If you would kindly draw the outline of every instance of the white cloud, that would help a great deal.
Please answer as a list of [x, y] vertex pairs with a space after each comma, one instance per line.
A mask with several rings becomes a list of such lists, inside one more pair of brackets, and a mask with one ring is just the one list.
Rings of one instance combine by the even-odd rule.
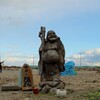
[[49, 19], [48, 17], [56, 19], [60, 17], [61, 17], [66, 14], [69, 15], [70, 13], [75, 15], [78, 12], [90, 12], [99, 11], [100, 9], [100, 5], [99, 7], [100, 1], [100, 0], [0, 0], [0, 20], [3, 21], [13, 24], [13, 23], [16, 24], [20, 24], [24, 22], [25, 22], [25, 20], [29, 19], [36, 21], [34, 20], [39, 20], [45, 16], [46, 21], [47, 20]]
[[[30, 65], [34, 65], [32, 64], [37, 65], [38, 63], [38, 59], [39, 61], [38, 55], [34, 55], [34, 58], [32, 54], [26, 54], [20, 53], [16, 52], [18, 53], [13, 53], [13, 51], [9, 52], [2, 52], [2, 56], [1, 54], [2, 58], [3, 61], [4, 59], [5, 63], [3, 64], [8, 65], [17, 65], [21, 66], [25, 63], [29, 64]], [[83, 52], [81, 55], [81, 65], [84, 66], [100, 66], [100, 48], [95, 49], [89, 50]], [[69, 56], [66, 60], [66, 62], [69, 61], [74, 61], [77, 67], [77, 65], [80, 65], [80, 52], [79, 54], [75, 54], [70, 57]]]
[[79, 54], [75, 54], [70, 57], [69, 57], [67, 61], [73, 60], [76, 64], [76, 65], [80, 65], [80, 62], [82, 66], [100, 66], [100, 48], [95, 48], [97, 49], [93, 49], [85, 51], [81, 53], [81, 57], [80, 54], [79, 52]]
[[94, 63], [94, 66], [100, 66], [100, 62], [96, 62], [98, 63]]
[[19, 52], [14, 53], [14, 51], [10, 51], [8, 52], [0, 52], [2, 53], [1, 57], [1, 61], [2, 59], [4, 61], [4, 65], [13, 66], [21, 66], [25, 63], [26, 63], [30, 65], [34, 65], [32, 64], [37, 65], [38, 63], [38, 56], [36, 55], [34, 55], [34, 59], [32, 54], [28, 54], [18, 53]]
[[89, 51], [85, 51], [84, 54], [88, 55], [92, 55], [94, 52], [94, 50], [87, 50]]
[[95, 54], [99, 55], [98, 54], [100, 55], [100, 47], [99, 49], [95, 49]]
[[71, 58], [77, 59], [81, 56], [79, 54], [75, 54], [71, 56], [73, 57]]

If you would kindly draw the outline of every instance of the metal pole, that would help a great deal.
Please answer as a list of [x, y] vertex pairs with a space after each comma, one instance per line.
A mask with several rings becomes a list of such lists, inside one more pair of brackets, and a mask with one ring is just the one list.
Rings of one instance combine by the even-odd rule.
[[34, 53], [33, 55], [33, 68], [34, 66]]
[[81, 54], [83, 53], [79, 53], [80, 55], [80, 68], [81, 66]]

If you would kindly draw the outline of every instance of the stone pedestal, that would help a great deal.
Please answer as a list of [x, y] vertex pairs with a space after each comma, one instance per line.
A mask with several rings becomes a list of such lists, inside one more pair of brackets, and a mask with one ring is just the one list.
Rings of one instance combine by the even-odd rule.
[[57, 89], [64, 89], [65, 85], [65, 83], [59, 79], [55, 79], [57, 80], [50, 81], [40, 82], [39, 87], [40, 85], [40, 91], [43, 93], [56, 93]]

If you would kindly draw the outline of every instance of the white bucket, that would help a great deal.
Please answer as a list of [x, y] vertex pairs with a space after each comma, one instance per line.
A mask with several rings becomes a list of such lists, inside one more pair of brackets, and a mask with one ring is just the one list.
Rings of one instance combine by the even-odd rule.
[[67, 93], [68, 92], [64, 89], [57, 89], [56, 94], [57, 96], [61, 97], [65, 97]]

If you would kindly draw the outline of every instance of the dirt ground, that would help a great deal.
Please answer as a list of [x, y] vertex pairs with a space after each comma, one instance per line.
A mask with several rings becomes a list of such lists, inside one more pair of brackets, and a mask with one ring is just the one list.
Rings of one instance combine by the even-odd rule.
[[[83, 70], [77, 71], [77, 75], [73, 76], [61, 76], [61, 80], [65, 82], [66, 86], [65, 88], [67, 92], [67, 93], [66, 97], [57, 97], [56, 95], [50, 94], [44, 94], [40, 93], [37, 95], [33, 94], [33, 92], [31, 91], [20, 91], [22, 90], [16, 91], [1, 91], [1, 86], [5, 84], [13, 83], [14, 84], [18, 84], [18, 73], [19, 69], [13, 70], [15, 69], [9, 70], [6, 69], [1, 72], [3, 73], [0, 73], [0, 100], [62, 100], [60, 99], [67, 100], [91, 100], [89, 99], [85, 96], [85, 95], [91, 92], [94, 92], [99, 91], [100, 93], [100, 73], [97, 73], [97, 71], [91, 71]], [[33, 70], [31, 71], [33, 71], [33, 75], [34, 85], [38, 85], [40, 79], [38, 73], [39, 72], [35, 69]], [[90, 99], [93, 100], [100, 100], [100, 99]]]

